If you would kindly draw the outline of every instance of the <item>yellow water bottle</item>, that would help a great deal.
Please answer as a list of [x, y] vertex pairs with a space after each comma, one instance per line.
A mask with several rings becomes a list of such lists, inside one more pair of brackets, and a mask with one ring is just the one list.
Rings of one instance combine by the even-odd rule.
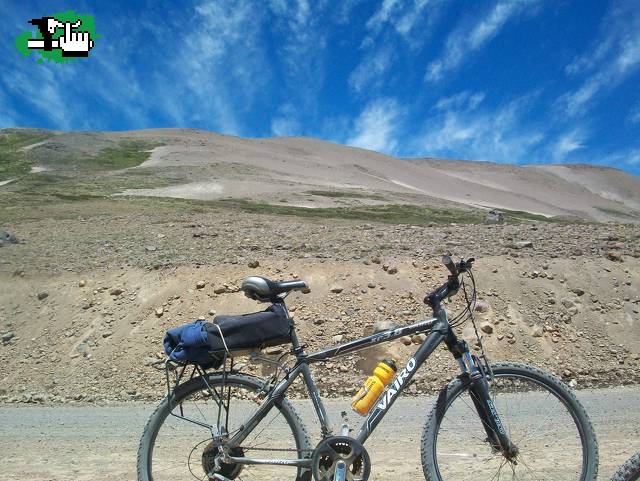
[[351, 405], [354, 411], [362, 416], [366, 415], [383, 392], [385, 388], [393, 379], [397, 371], [397, 367], [395, 361], [391, 359], [385, 359], [378, 364], [374, 370], [373, 375], [366, 380], [363, 386], [354, 397]]

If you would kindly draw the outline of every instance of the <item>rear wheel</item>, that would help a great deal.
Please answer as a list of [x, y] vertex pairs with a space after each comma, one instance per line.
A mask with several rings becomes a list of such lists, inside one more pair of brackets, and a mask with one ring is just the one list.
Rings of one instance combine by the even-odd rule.
[[511, 441], [519, 448], [516, 458], [508, 459], [499, 451], [494, 450], [486, 439], [487, 435], [474, 405], [468, 379], [456, 379], [443, 390], [425, 426], [422, 439], [422, 465], [427, 481], [452, 481], [511, 480], [534, 481], [550, 480], [557, 481], [591, 481], [596, 479], [598, 459], [597, 443], [592, 426], [582, 406], [566, 384], [550, 374], [531, 366], [513, 363], [499, 363], [492, 366], [494, 377], [489, 382], [489, 391], [494, 405]]
[[613, 476], [612, 481], [636, 481], [640, 480], [640, 453], [638, 453], [631, 458], [622, 466], [619, 469]]
[[[197, 377], [177, 387], [171, 399], [167, 398], [158, 406], [145, 427], [138, 451], [138, 481], [177, 481], [197, 479], [203, 481], [213, 480], [214, 471], [228, 479], [243, 481], [255, 480], [266, 481], [310, 481], [311, 470], [292, 467], [233, 464], [219, 463], [220, 470], [215, 471], [219, 444], [213, 441], [211, 427], [215, 426], [220, 430], [226, 430], [229, 438], [239, 431], [259, 406], [256, 396], [263, 386], [259, 379], [239, 374], [227, 374], [224, 390], [222, 386], [222, 374], [212, 373], [205, 378]], [[302, 422], [291, 404], [284, 398], [279, 400], [267, 415], [240, 445], [231, 451], [230, 456], [277, 459], [296, 459], [310, 457], [312, 449]], [[224, 409], [218, 420], [218, 397], [229, 400], [229, 416], [227, 424]]]

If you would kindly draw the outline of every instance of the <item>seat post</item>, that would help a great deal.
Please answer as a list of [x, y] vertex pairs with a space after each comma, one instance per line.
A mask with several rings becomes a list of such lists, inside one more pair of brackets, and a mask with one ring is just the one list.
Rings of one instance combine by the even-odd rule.
[[299, 340], [295, 328], [295, 323], [288, 310], [285, 302], [284, 298], [280, 298], [280, 300], [276, 302], [281, 305], [285, 312], [287, 317], [291, 323], [292, 328], [291, 333], [291, 340], [294, 350], [297, 350], [300, 346]]

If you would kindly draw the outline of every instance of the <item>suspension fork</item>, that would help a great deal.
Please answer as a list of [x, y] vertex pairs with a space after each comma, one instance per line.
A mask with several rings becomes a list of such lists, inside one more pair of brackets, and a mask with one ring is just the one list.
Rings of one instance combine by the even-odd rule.
[[509, 459], [515, 459], [518, 453], [518, 448], [512, 443], [495, 407], [489, 391], [488, 375], [478, 358], [470, 354], [468, 344], [463, 340], [458, 340], [453, 331], [450, 327], [445, 339], [445, 343], [461, 368], [463, 380], [468, 378], [470, 383], [469, 389], [472, 400], [487, 436], [487, 440], [495, 451], [500, 451]]

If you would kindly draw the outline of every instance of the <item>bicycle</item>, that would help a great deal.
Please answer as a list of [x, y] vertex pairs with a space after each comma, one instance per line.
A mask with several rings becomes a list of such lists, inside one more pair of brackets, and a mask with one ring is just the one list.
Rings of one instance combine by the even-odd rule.
[[[443, 343], [457, 362], [461, 373], [441, 391], [424, 426], [421, 442], [421, 460], [425, 478], [429, 481], [497, 479], [590, 481], [597, 479], [598, 447], [592, 425], [583, 407], [568, 386], [555, 376], [535, 367], [519, 363], [489, 363], [476, 328], [481, 355], [473, 355], [466, 341], [458, 338], [453, 330], [469, 318], [476, 326], [473, 315], [477, 292], [472, 271], [473, 258], [455, 263], [448, 254], [442, 259], [450, 274], [446, 282], [425, 297], [425, 303], [433, 310], [433, 317], [405, 326], [391, 329], [309, 354], [296, 336], [294, 324], [285, 306], [285, 296], [309, 287], [301, 280], [274, 282], [262, 277], [248, 277], [240, 287], [248, 297], [270, 303], [284, 312], [291, 325], [290, 337], [291, 349], [275, 362], [252, 353], [254, 359], [272, 363], [276, 372], [266, 378], [253, 377], [238, 370], [234, 349], [225, 344], [221, 370], [213, 372], [201, 366], [167, 360], [165, 366], [168, 394], [149, 419], [142, 436], [138, 454], [138, 480], [155, 481], [193, 478], [209, 481], [294, 479], [298, 481], [366, 481], [371, 475], [371, 460], [364, 445], [428, 357]], [[343, 424], [338, 434], [334, 434], [309, 365], [422, 332], [427, 336], [373, 406], [355, 437], [349, 436], [350, 428]], [[305, 426], [284, 394], [300, 376], [303, 381], [320, 424], [321, 441], [313, 447]], [[460, 291], [464, 294], [465, 308], [450, 320], [442, 302]], [[281, 362], [287, 354], [294, 358], [289, 364]]]
[[640, 452], [634, 455], [621, 466], [612, 478], [612, 481], [636, 481], [640, 480]]

